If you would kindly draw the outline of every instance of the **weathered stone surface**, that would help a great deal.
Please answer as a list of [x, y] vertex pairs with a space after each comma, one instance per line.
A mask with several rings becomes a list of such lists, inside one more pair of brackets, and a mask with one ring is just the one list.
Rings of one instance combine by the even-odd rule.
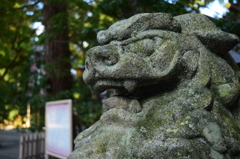
[[99, 121], [85, 131], [79, 134], [75, 141], [75, 149], [68, 159], [134, 159], [230, 159], [240, 158], [240, 104], [239, 100], [240, 90], [240, 73], [228, 53], [231, 48], [238, 43], [238, 37], [217, 29], [206, 17], [196, 14], [188, 14], [175, 17], [162, 13], [148, 13], [137, 15], [114, 24], [107, 30], [98, 33], [98, 42], [103, 45], [90, 49], [87, 54], [86, 67], [84, 74], [84, 81], [91, 86], [93, 92], [98, 93], [113, 87], [119, 91], [119, 95], [108, 98], [103, 105], [104, 112]]

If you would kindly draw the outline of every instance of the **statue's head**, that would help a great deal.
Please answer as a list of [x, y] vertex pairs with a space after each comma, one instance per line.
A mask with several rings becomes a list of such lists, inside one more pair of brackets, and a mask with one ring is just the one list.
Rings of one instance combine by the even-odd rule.
[[[218, 57], [224, 57], [238, 42], [238, 37], [232, 34], [227, 33], [220, 30], [205, 16], [197, 14], [187, 14], [174, 17], [168, 14], [162, 13], [147, 13], [136, 15], [126, 20], [119, 21], [111, 26], [107, 29], [98, 33], [97, 38], [100, 45], [91, 49], [87, 52], [86, 65], [86, 69], [84, 72], [84, 81], [91, 86], [92, 90], [99, 93], [110, 88], [116, 88], [129, 94], [135, 94], [144, 90], [151, 85], [171, 83], [178, 83], [182, 80], [186, 80], [193, 77], [199, 69], [199, 62], [200, 58], [214, 58], [212, 61]], [[206, 85], [212, 79], [201, 80], [196, 79], [194, 84]], [[203, 55], [203, 52], [208, 52], [208, 55]], [[222, 81], [218, 84], [224, 84]]]

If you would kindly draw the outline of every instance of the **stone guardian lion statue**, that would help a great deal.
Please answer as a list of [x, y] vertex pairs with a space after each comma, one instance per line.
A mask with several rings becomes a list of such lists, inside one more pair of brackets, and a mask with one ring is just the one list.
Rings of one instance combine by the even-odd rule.
[[75, 140], [75, 150], [70, 154], [69, 159], [193, 159], [240, 159], [240, 104], [239, 100], [240, 90], [240, 72], [228, 52], [239, 42], [238, 36], [221, 31], [205, 16], [197, 14], [187, 14], [174, 17], [164, 13], [145, 13], [133, 16], [128, 19], [117, 22], [107, 29], [98, 33], [97, 38], [100, 45], [89, 50], [86, 59], [86, 67], [83, 77], [85, 82], [90, 85], [93, 92], [99, 93], [109, 89], [115, 89], [117, 93], [103, 103], [103, 113], [99, 121], [83, 132], [79, 134]]

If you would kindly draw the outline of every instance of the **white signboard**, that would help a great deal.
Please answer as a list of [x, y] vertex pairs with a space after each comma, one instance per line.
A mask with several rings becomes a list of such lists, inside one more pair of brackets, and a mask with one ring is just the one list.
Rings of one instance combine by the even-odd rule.
[[69, 98], [69, 100], [63, 100], [57, 101], [47, 102], [45, 106], [45, 113], [46, 119], [45, 117], [46, 135], [46, 142], [45, 140], [46, 146], [46, 157], [47, 159], [49, 155], [52, 156], [64, 159], [68, 157], [72, 151], [73, 147], [72, 126], [72, 102]]

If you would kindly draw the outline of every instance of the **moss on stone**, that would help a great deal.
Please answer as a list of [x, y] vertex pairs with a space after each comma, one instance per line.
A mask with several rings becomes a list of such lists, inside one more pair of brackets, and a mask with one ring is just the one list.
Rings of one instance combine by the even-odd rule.
[[[240, 129], [236, 119], [240, 119], [240, 114], [232, 115], [233, 108], [231, 108], [238, 98], [240, 93], [240, 86], [238, 74], [229, 64], [229, 58], [225, 61], [223, 54], [236, 44], [237, 40], [236, 36], [220, 31], [206, 17], [196, 14], [189, 14], [173, 17], [164, 13], [138, 14], [128, 20], [124, 20], [113, 25], [107, 31], [101, 31], [98, 35], [99, 42], [104, 45], [93, 48], [88, 51], [86, 62], [88, 66], [84, 72], [84, 81], [92, 87], [93, 91], [99, 92], [109, 88], [120, 88], [129, 92], [123, 95], [112, 97], [106, 100], [103, 106], [105, 111], [98, 122], [78, 136], [75, 141], [76, 147], [68, 159], [80, 159], [84, 158], [95, 159], [114, 159], [118, 158], [133, 159], [169, 159], [182, 158], [203, 159], [207, 158], [212, 159], [234, 159], [236, 155], [240, 153]], [[236, 105], [239, 110], [240, 105]]]

